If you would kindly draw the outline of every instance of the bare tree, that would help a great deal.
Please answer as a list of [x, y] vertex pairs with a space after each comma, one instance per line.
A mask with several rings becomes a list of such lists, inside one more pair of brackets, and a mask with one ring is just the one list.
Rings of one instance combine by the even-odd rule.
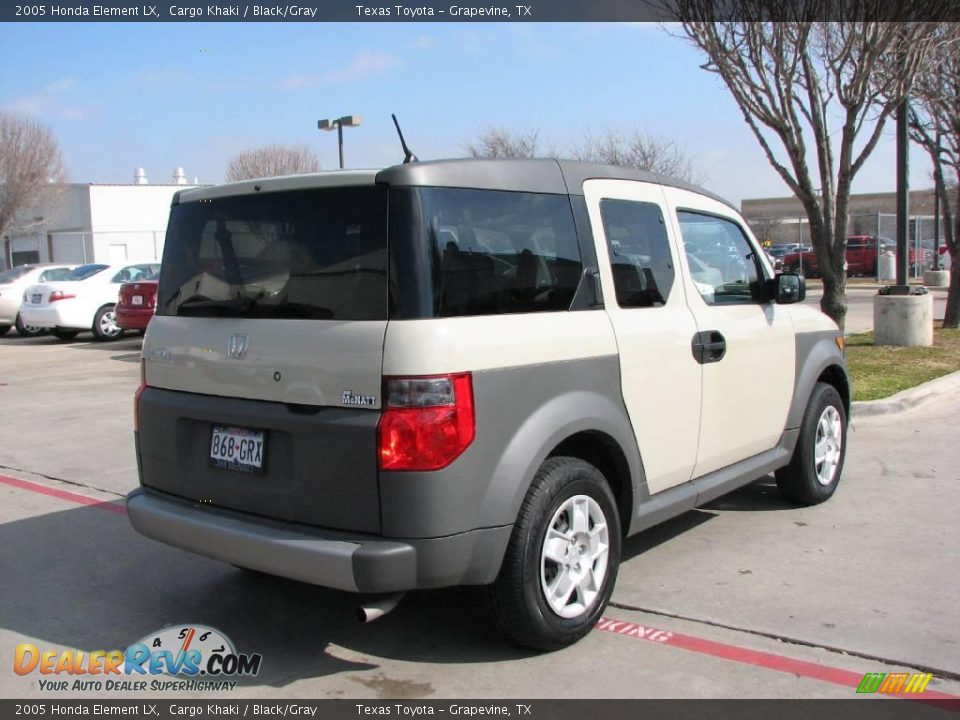
[[[852, 182], [879, 141], [885, 124], [902, 100], [917, 69], [939, 42], [933, 22], [879, 22], [901, 6], [884, 0], [848, 0], [841, 5], [827, 0], [728, 0], [724, 7], [738, 22], [714, 22], [717, 12], [714, 0], [675, 0], [673, 12], [685, 35], [707, 58], [703, 68], [720, 76], [773, 167], [798, 198], [806, 211], [824, 287], [820, 308], [843, 328], [847, 309], [845, 262], [849, 199]], [[949, 7], [946, 0], [931, 0], [924, 8], [934, 18], [945, 16]], [[823, 21], [831, 8], [842, 9], [847, 20], [840, 22]], [[768, 22], [772, 16], [783, 21]]]
[[762, 241], [769, 240], [772, 242], [771, 234], [782, 225], [782, 220], [778, 218], [746, 218], [747, 222], [756, 237]]
[[467, 142], [464, 147], [470, 156], [476, 158], [531, 158], [541, 156], [550, 156], [554, 154], [552, 150], [547, 150], [541, 155], [539, 141], [539, 130], [519, 131], [514, 131], [501, 127], [494, 127], [483, 130], [475, 141]]
[[[569, 156], [577, 160], [629, 167], [667, 175], [690, 182], [702, 182], [702, 178], [694, 170], [691, 160], [679, 145], [674, 141], [636, 131], [626, 134], [610, 129], [598, 139], [588, 135], [569, 151]], [[541, 148], [539, 130], [513, 131], [503, 128], [489, 128], [481, 133], [476, 140], [465, 144], [465, 148], [471, 157], [505, 158], [557, 157], [558, 153], [553, 143]]]
[[[909, 118], [911, 138], [927, 152], [932, 162], [935, 192], [939, 195], [945, 243], [951, 256], [950, 280], [943, 327], [960, 328], [960, 57], [955, 46], [945, 43], [932, 54], [915, 81]], [[960, 28], [955, 25], [943, 25], [942, 35], [955, 39], [960, 38]]]
[[44, 205], [53, 206], [53, 201], [62, 189], [65, 176], [64, 164], [58, 143], [50, 129], [42, 124], [10, 113], [0, 112], [0, 237], [9, 229], [25, 229], [44, 222], [50, 218], [26, 216], [23, 211]]
[[226, 173], [226, 181], [231, 182], [256, 178], [318, 172], [320, 168], [320, 162], [314, 151], [302, 144], [293, 146], [271, 145], [240, 152], [231, 160]]
[[682, 148], [673, 140], [637, 131], [626, 134], [610, 129], [599, 140], [588, 134], [581, 145], [573, 150], [572, 155], [575, 159], [633, 168], [657, 173], [693, 183], [702, 183], [704, 179], [701, 173], [695, 171], [691, 159]]

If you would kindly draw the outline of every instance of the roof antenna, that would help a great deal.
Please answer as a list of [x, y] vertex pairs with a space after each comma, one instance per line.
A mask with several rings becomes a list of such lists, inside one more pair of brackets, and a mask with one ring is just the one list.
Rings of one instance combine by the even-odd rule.
[[397, 119], [395, 114], [391, 114], [394, 123], [401, 143], [402, 148], [405, 154], [403, 164], [407, 164], [413, 162], [418, 162], [418, 158], [413, 153], [406, 144]]

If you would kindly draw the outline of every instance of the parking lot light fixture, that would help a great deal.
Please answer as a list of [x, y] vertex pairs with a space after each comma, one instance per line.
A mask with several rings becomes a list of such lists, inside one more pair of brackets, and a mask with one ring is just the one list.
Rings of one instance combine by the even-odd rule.
[[343, 136], [343, 127], [356, 127], [362, 124], [362, 118], [358, 115], [347, 115], [332, 119], [323, 119], [318, 121], [318, 129], [327, 131], [338, 130], [339, 168], [344, 169]]

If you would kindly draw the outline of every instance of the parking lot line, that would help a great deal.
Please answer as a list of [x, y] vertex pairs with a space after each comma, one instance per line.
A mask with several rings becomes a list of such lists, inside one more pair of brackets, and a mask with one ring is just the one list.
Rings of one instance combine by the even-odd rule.
[[[630, 622], [602, 617], [595, 627], [602, 631], [708, 655], [736, 662], [854, 688], [860, 687], [865, 674], [856, 672], [726, 643], [718, 642], [686, 634], [663, 630]], [[920, 695], [903, 693], [892, 694], [887, 696], [919, 701], [934, 700], [958, 701], [960, 696], [929, 690]], [[958, 709], [955, 704], [950, 709]]]
[[0, 482], [9, 486], [83, 505], [93, 507], [117, 514], [127, 515], [125, 506], [106, 501], [99, 500], [83, 495], [53, 488], [48, 486], [0, 474]]

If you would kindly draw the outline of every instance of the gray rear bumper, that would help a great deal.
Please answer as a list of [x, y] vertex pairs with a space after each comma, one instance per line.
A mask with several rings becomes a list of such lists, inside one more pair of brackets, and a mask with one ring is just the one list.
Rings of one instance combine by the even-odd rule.
[[321, 586], [356, 592], [376, 593], [465, 584], [488, 584], [496, 578], [512, 527], [486, 528], [439, 538], [394, 540], [315, 530], [307, 526], [277, 522], [242, 513], [217, 509], [141, 488], [127, 496], [127, 510], [132, 526], [146, 537], [202, 555], [244, 567]]

